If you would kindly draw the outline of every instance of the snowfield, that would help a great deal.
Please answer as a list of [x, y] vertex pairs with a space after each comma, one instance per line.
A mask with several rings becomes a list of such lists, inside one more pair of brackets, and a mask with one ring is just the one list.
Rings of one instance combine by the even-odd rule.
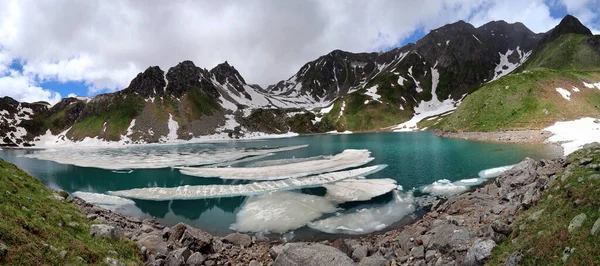
[[549, 131], [553, 134], [547, 141], [547, 142], [560, 144], [563, 147], [565, 156], [570, 154], [578, 149], [582, 148], [586, 144], [594, 142], [600, 142], [600, 119], [587, 117], [576, 120], [561, 122], [557, 122], [553, 125], [543, 130]]

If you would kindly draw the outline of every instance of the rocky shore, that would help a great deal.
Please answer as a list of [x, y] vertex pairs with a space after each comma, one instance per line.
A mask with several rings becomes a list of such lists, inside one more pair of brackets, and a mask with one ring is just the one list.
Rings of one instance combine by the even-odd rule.
[[140, 245], [146, 265], [346, 265], [482, 265], [489, 257], [493, 248], [510, 235], [515, 216], [534, 205], [551, 182], [556, 178], [555, 174], [563, 169], [564, 159], [534, 161], [530, 159], [525, 159], [503, 175], [472, 191], [451, 198], [445, 201], [439, 200], [434, 202], [430, 211], [419, 220], [400, 229], [358, 238], [341, 238], [334, 241], [283, 243], [265, 238], [236, 233], [221, 237], [213, 236], [201, 230], [181, 223], [169, 228], [150, 219], [140, 220], [103, 209], [75, 198], [73, 202], [92, 220], [99, 224], [92, 226], [91, 233], [100, 237], [126, 237]]

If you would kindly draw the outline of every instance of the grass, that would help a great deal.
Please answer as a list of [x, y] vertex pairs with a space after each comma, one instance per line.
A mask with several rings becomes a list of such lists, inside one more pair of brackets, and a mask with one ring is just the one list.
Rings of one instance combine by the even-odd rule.
[[591, 47], [586, 41], [591, 38], [596, 38], [598, 37], [574, 34], [565, 34], [544, 46], [533, 54], [523, 65], [518, 68], [515, 72], [521, 72], [525, 70], [529, 70], [541, 67], [557, 70], [600, 71], [600, 54]]
[[[598, 73], [593, 72], [583, 72], [561, 71], [543, 68], [537, 68], [521, 73], [511, 74], [491, 83], [487, 84], [467, 97], [454, 113], [434, 127], [447, 131], [485, 131], [508, 130], [541, 129], [561, 120], [570, 120], [586, 116], [600, 116], [600, 91], [583, 87], [582, 79], [587, 80]], [[555, 88], [564, 88], [571, 91], [571, 100], [567, 101], [557, 92]], [[578, 87], [580, 92], [572, 92], [572, 86]]]
[[[522, 252], [523, 258], [520, 265], [562, 265], [563, 252], [567, 247], [576, 249], [566, 260], [566, 265], [600, 265], [600, 236], [589, 234], [595, 221], [600, 218], [600, 178], [588, 178], [594, 174], [600, 174], [600, 172], [579, 164], [580, 158], [593, 158], [592, 164], [600, 164], [600, 146], [596, 147], [580, 150], [570, 155], [567, 162], [573, 166], [571, 173], [566, 179], [561, 180], [565, 172], [558, 173], [556, 181], [547, 189], [539, 203], [517, 217], [513, 232], [507, 240], [494, 249], [492, 257], [488, 263], [492, 265], [503, 265], [506, 257], [515, 252]], [[567, 230], [572, 218], [582, 213], [586, 214], [587, 218], [579, 229], [571, 233]], [[538, 221], [532, 221], [528, 219], [532, 214], [544, 210]], [[516, 239], [514, 244], [511, 242]]]
[[[106, 139], [115, 141], [119, 140], [121, 135], [125, 133], [131, 122], [136, 116], [140, 114], [144, 106], [144, 101], [141, 97], [134, 95], [127, 95], [127, 97], [117, 94], [115, 94], [111, 101], [105, 106], [95, 106], [99, 111], [81, 119], [79, 119], [73, 124], [72, 129], [68, 132], [69, 136], [79, 140], [88, 137], [104, 136]], [[106, 131], [103, 133], [103, 126], [106, 121]], [[92, 102], [87, 104], [105, 104], [107, 103], [97, 103]]]
[[[53, 192], [36, 179], [14, 165], [0, 159], [0, 242], [5, 244], [9, 248], [6, 256], [0, 258], [0, 265], [101, 265], [106, 257], [114, 258], [128, 265], [142, 265], [140, 250], [134, 243], [127, 240], [112, 240], [93, 238], [89, 235], [90, 223], [82, 213], [73, 204], [51, 198]], [[67, 251], [65, 258], [59, 255], [62, 250]], [[108, 254], [109, 250], [117, 251], [117, 255]], [[55, 247], [56, 251], [51, 250], [50, 246]]]

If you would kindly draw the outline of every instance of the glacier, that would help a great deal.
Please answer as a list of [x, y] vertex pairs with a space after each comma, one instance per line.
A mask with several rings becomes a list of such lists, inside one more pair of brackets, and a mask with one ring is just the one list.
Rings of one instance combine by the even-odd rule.
[[374, 158], [370, 156], [370, 151], [366, 150], [360, 150], [348, 149], [328, 159], [297, 162], [288, 164], [260, 167], [242, 167], [238, 168], [234, 167], [222, 168], [200, 167], [179, 167], [182, 174], [200, 177], [218, 177], [222, 179], [260, 180], [276, 180], [301, 177], [311, 175], [342, 170], [347, 168], [358, 167], [371, 162]]
[[109, 194], [128, 198], [159, 201], [174, 200], [185, 200], [245, 196], [259, 195], [275, 191], [300, 189], [299, 188], [317, 187], [327, 183], [334, 182], [349, 178], [361, 176], [365, 176], [384, 169], [387, 165], [377, 165], [352, 170], [328, 173], [312, 176], [305, 177], [271, 181], [256, 182], [248, 184], [232, 185], [215, 185], [193, 186], [182, 186], [169, 188], [159, 187], [131, 189], [132, 190], [108, 191]]
[[[265, 155], [271, 153], [294, 150], [307, 147], [309, 145], [302, 145], [271, 148], [255, 149], [253, 148], [241, 149], [230, 148], [226, 149], [209, 149], [201, 151], [194, 151], [193, 148], [188, 149], [184, 148], [172, 149], [166, 148], [158, 145], [154, 146], [148, 146], [140, 147], [114, 148], [80, 148], [48, 149], [35, 152], [31, 154], [23, 155], [25, 157], [53, 161], [58, 163], [75, 165], [81, 167], [92, 167], [113, 170], [146, 169], [154, 169], [188, 165], [207, 165], [227, 162], [250, 157]], [[262, 158], [258, 157], [254, 159]]]
[[366, 201], [378, 196], [383, 195], [397, 188], [396, 181], [392, 179], [387, 178], [383, 179], [347, 179], [333, 183], [329, 183], [322, 186], [327, 189], [326, 198], [332, 201], [340, 203], [354, 201]]
[[311, 221], [320, 217], [326, 213], [332, 213], [338, 210], [335, 204], [322, 197], [318, 196], [303, 194], [294, 192], [284, 191], [250, 198], [246, 201], [241, 210], [237, 213], [235, 222], [229, 227], [233, 230], [241, 232], [284, 233], [302, 227]]
[[382, 230], [399, 221], [406, 216], [414, 212], [415, 208], [414, 199], [411, 193], [401, 194], [398, 190], [394, 190], [394, 199], [390, 202], [380, 207], [359, 209], [354, 212], [346, 214], [342, 214], [324, 219], [308, 223], [308, 227], [327, 233], [334, 234], [348, 234], [355, 235], [366, 234]]

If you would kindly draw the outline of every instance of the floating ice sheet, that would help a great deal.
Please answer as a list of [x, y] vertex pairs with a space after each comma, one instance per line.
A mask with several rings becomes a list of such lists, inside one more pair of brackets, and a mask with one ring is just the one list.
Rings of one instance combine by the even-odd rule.
[[236, 167], [224, 168], [196, 167], [186, 167], [180, 168], [180, 172], [183, 174], [201, 177], [218, 177], [224, 179], [261, 180], [276, 180], [301, 177], [316, 174], [341, 170], [348, 168], [357, 167], [368, 163], [374, 159], [370, 155], [370, 151], [366, 150], [357, 150], [349, 149], [326, 160], [318, 160], [298, 162], [282, 165], [259, 167], [254, 167], [234, 168]]
[[500, 176], [502, 174], [507, 171], [511, 169], [514, 165], [507, 165], [509, 166], [505, 166], [488, 169], [480, 171], [478, 175], [482, 178], [492, 178]]
[[162, 146], [131, 147], [117, 148], [79, 148], [49, 149], [35, 152], [31, 154], [23, 155], [26, 157], [52, 161], [63, 164], [70, 164], [82, 167], [94, 167], [112, 170], [147, 169], [152, 169], [191, 165], [206, 165], [220, 163], [237, 160], [248, 157], [264, 155], [271, 153], [286, 151], [307, 147], [309, 145], [300, 145], [298, 146], [292, 146], [273, 148], [249, 149], [233, 149], [229, 148], [197, 150], [197, 148], [188, 148], [180, 146], [172, 146], [168, 147]]
[[351, 213], [339, 215], [309, 223], [308, 227], [324, 232], [334, 234], [350, 234], [354, 235], [367, 234], [373, 232], [382, 230], [399, 221], [406, 216], [412, 213], [415, 209], [414, 200], [412, 194], [402, 194], [398, 191], [394, 189], [394, 200], [384, 206], [367, 209], [361, 209]]
[[347, 179], [333, 183], [330, 183], [323, 185], [327, 190], [326, 198], [335, 202], [365, 201], [387, 193], [397, 188], [396, 182], [395, 180], [386, 178], [387, 179]]
[[77, 191], [71, 194], [74, 196], [80, 198], [89, 203], [94, 204], [107, 209], [113, 209], [120, 206], [129, 205], [134, 205], [135, 203], [134, 201], [125, 198], [103, 194]]
[[270, 160], [253, 162], [248, 165], [248, 167], [261, 167], [270, 166], [281, 165], [300, 162], [322, 160], [329, 159], [333, 156], [313, 156], [315, 157], [299, 158], [290, 158], [284, 159]]
[[272, 181], [257, 182], [248, 184], [234, 185], [216, 185], [194, 186], [184, 186], [169, 188], [155, 187], [116, 191], [109, 191], [108, 193], [113, 195], [136, 199], [153, 200], [159, 201], [179, 199], [177, 200], [184, 200], [229, 197], [258, 195], [268, 193], [273, 191], [288, 190], [311, 187], [317, 187], [327, 183], [339, 181], [348, 178], [367, 175], [381, 170], [387, 166], [384, 165], [373, 166], [350, 170], [323, 174], [306, 177]]
[[335, 212], [337, 209], [336, 205], [322, 197], [286, 191], [287, 192], [277, 192], [248, 199], [236, 216], [236, 222], [229, 227], [233, 230], [244, 232], [282, 233], [299, 228], [327, 213]]

